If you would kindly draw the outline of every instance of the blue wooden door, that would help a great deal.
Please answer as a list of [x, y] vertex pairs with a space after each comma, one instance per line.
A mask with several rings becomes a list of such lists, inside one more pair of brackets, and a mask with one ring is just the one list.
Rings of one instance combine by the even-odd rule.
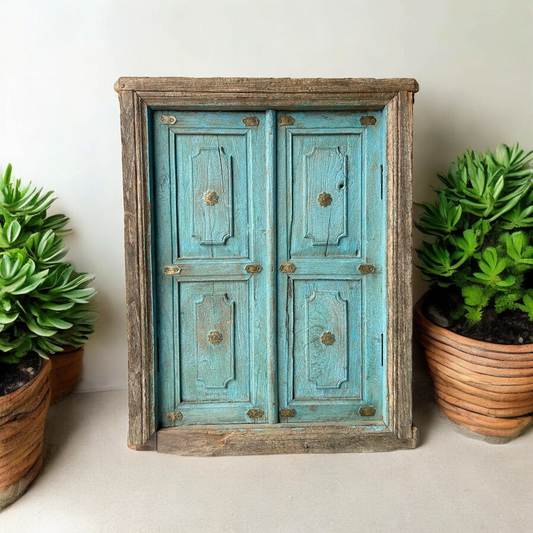
[[273, 350], [268, 315], [274, 304], [273, 256], [268, 251], [272, 241], [273, 211], [268, 192], [273, 176], [266, 160], [265, 148], [269, 142], [265, 113], [246, 114], [229, 112], [156, 112], [153, 117], [154, 175], [153, 199], [155, 203], [156, 301], [159, 377], [159, 421], [162, 426], [193, 424], [257, 423], [267, 421], [267, 399], [269, 386], [268, 359]]
[[156, 288], [155, 298], [158, 351], [158, 408], [160, 425], [313, 422], [337, 421], [372, 426], [384, 425], [387, 417], [386, 407], [384, 335], [386, 330], [385, 257], [386, 214], [385, 191], [382, 181], [385, 139], [384, 111], [371, 112], [372, 118], [353, 112], [158, 112], [154, 113], [152, 123], [152, 151]]
[[361, 424], [382, 425], [385, 417], [384, 334], [386, 329], [385, 256], [386, 215], [382, 171], [385, 128], [381, 112], [372, 112], [372, 119], [353, 112], [291, 112], [289, 120], [281, 120], [278, 129], [278, 262], [280, 266], [278, 289], [278, 333], [279, 385], [281, 422], [353, 421]]

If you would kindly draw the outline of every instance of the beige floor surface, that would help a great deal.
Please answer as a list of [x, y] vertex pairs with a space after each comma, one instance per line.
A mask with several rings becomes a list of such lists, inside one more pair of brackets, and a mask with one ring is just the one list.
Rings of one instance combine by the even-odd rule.
[[529, 533], [533, 531], [533, 430], [507, 445], [493, 445], [460, 436], [439, 414], [426, 388], [415, 392], [415, 422], [421, 433], [421, 445], [415, 450], [368, 454], [301, 455], [212, 458], [190, 458], [129, 450], [125, 443], [127, 409], [125, 392], [75, 394], [50, 410], [47, 426], [45, 467], [26, 495], [0, 515], [0, 533], [215, 532], [361, 532]]

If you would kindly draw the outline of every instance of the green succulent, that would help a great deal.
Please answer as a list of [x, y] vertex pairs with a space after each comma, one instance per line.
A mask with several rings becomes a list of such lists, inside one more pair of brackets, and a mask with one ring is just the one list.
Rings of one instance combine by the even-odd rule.
[[511, 309], [524, 311], [533, 322], [533, 290], [527, 278], [533, 273], [533, 152], [526, 153], [516, 144], [510, 147], [501, 143], [494, 152], [488, 151], [484, 154], [468, 150], [451, 165], [447, 174], [437, 174], [444, 186], [436, 189], [437, 201], [435, 205], [422, 203], [423, 211], [415, 225], [424, 234], [434, 236], [433, 243], [425, 242], [417, 252], [423, 279], [430, 282], [432, 287], [448, 288], [457, 305], [454, 318], [466, 317], [471, 324], [480, 322], [487, 307], [492, 305], [498, 314]]
[[82, 346], [93, 331], [98, 316], [88, 305], [96, 293], [95, 289], [87, 286], [95, 277], [89, 274], [76, 272], [70, 263], [63, 261], [65, 254], [62, 238], [68, 219], [63, 215], [47, 216], [47, 210], [55, 199], [52, 192], [43, 193], [30, 185], [23, 187], [20, 180], [11, 180], [11, 166], [9, 164], [0, 183], [0, 362], [17, 363], [28, 353], [35, 352], [44, 358], [62, 350], [64, 346]]

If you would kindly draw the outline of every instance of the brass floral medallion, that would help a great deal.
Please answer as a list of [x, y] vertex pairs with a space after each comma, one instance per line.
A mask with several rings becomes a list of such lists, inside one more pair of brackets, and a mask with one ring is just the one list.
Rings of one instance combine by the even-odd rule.
[[208, 342], [212, 344], [213, 345], [217, 345], [221, 342], [223, 337], [221, 332], [220, 332], [216, 330], [210, 332], [207, 337]]
[[335, 341], [335, 335], [330, 332], [324, 332], [321, 336], [320, 338], [322, 343], [326, 346], [328, 346], [332, 345]]
[[324, 192], [319, 195], [317, 200], [320, 206], [326, 207], [329, 206], [332, 202], [332, 196], [328, 193]]
[[209, 190], [204, 193], [203, 199], [206, 204], [211, 206], [216, 204], [217, 203], [218, 203], [219, 198], [218, 194], [214, 191]]

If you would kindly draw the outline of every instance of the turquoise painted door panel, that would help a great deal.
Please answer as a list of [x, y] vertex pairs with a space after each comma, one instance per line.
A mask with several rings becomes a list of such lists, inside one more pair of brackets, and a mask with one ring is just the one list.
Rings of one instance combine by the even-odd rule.
[[[208, 112], [154, 112], [152, 124], [154, 152], [154, 187], [156, 251], [156, 307], [159, 362], [159, 419], [162, 426], [190, 424], [267, 422], [268, 415], [268, 391], [272, 381], [268, 374], [268, 360], [274, 350], [271, 332], [263, 324], [274, 304], [274, 276], [267, 274], [275, 259], [270, 252], [273, 205], [265, 200], [273, 176], [267, 160], [267, 113], [253, 113], [259, 122], [255, 127], [243, 124], [244, 113]], [[264, 415], [250, 417], [249, 409], [260, 410]], [[249, 268], [260, 264], [263, 271], [254, 273]]]
[[[359, 112], [290, 112], [295, 124], [288, 126], [277, 125], [278, 113], [272, 112], [155, 112], [151, 121], [156, 285], [155, 304], [158, 351], [158, 408], [160, 425], [310, 422], [336, 421], [381, 428], [387, 419], [385, 380], [386, 356], [383, 337], [386, 330], [385, 253], [386, 217], [385, 204], [386, 188], [382, 183], [385, 143], [385, 112], [372, 112], [376, 124], [361, 125]], [[291, 417], [278, 416], [279, 408], [293, 410]], [[296, 269], [280, 272], [278, 267], [289, 262]], [[372, 265], [375, 271], [364, 275], [365, 265]]]
[[[290, 112], [295, 124], [278, 128], [278, 262], [293, 264], [294, 271], [280, 272], [278, 283], [278, 325], [279, 395], [280, 408], [294, 409], [290, 418], [280, 418], [283, 422], [352, 421], [357, 424], [383, 425], [386, 418], [383, 336], [386, 327], [385, 258], [386, 213], [382, 172], [385, 127], [383, 112], [371, 112], [377, 123], [363, 127], [360, 122], [361, 114], [350, 112]], [[361, 274], [365, 264], [376, 268], [373, 274]]]

